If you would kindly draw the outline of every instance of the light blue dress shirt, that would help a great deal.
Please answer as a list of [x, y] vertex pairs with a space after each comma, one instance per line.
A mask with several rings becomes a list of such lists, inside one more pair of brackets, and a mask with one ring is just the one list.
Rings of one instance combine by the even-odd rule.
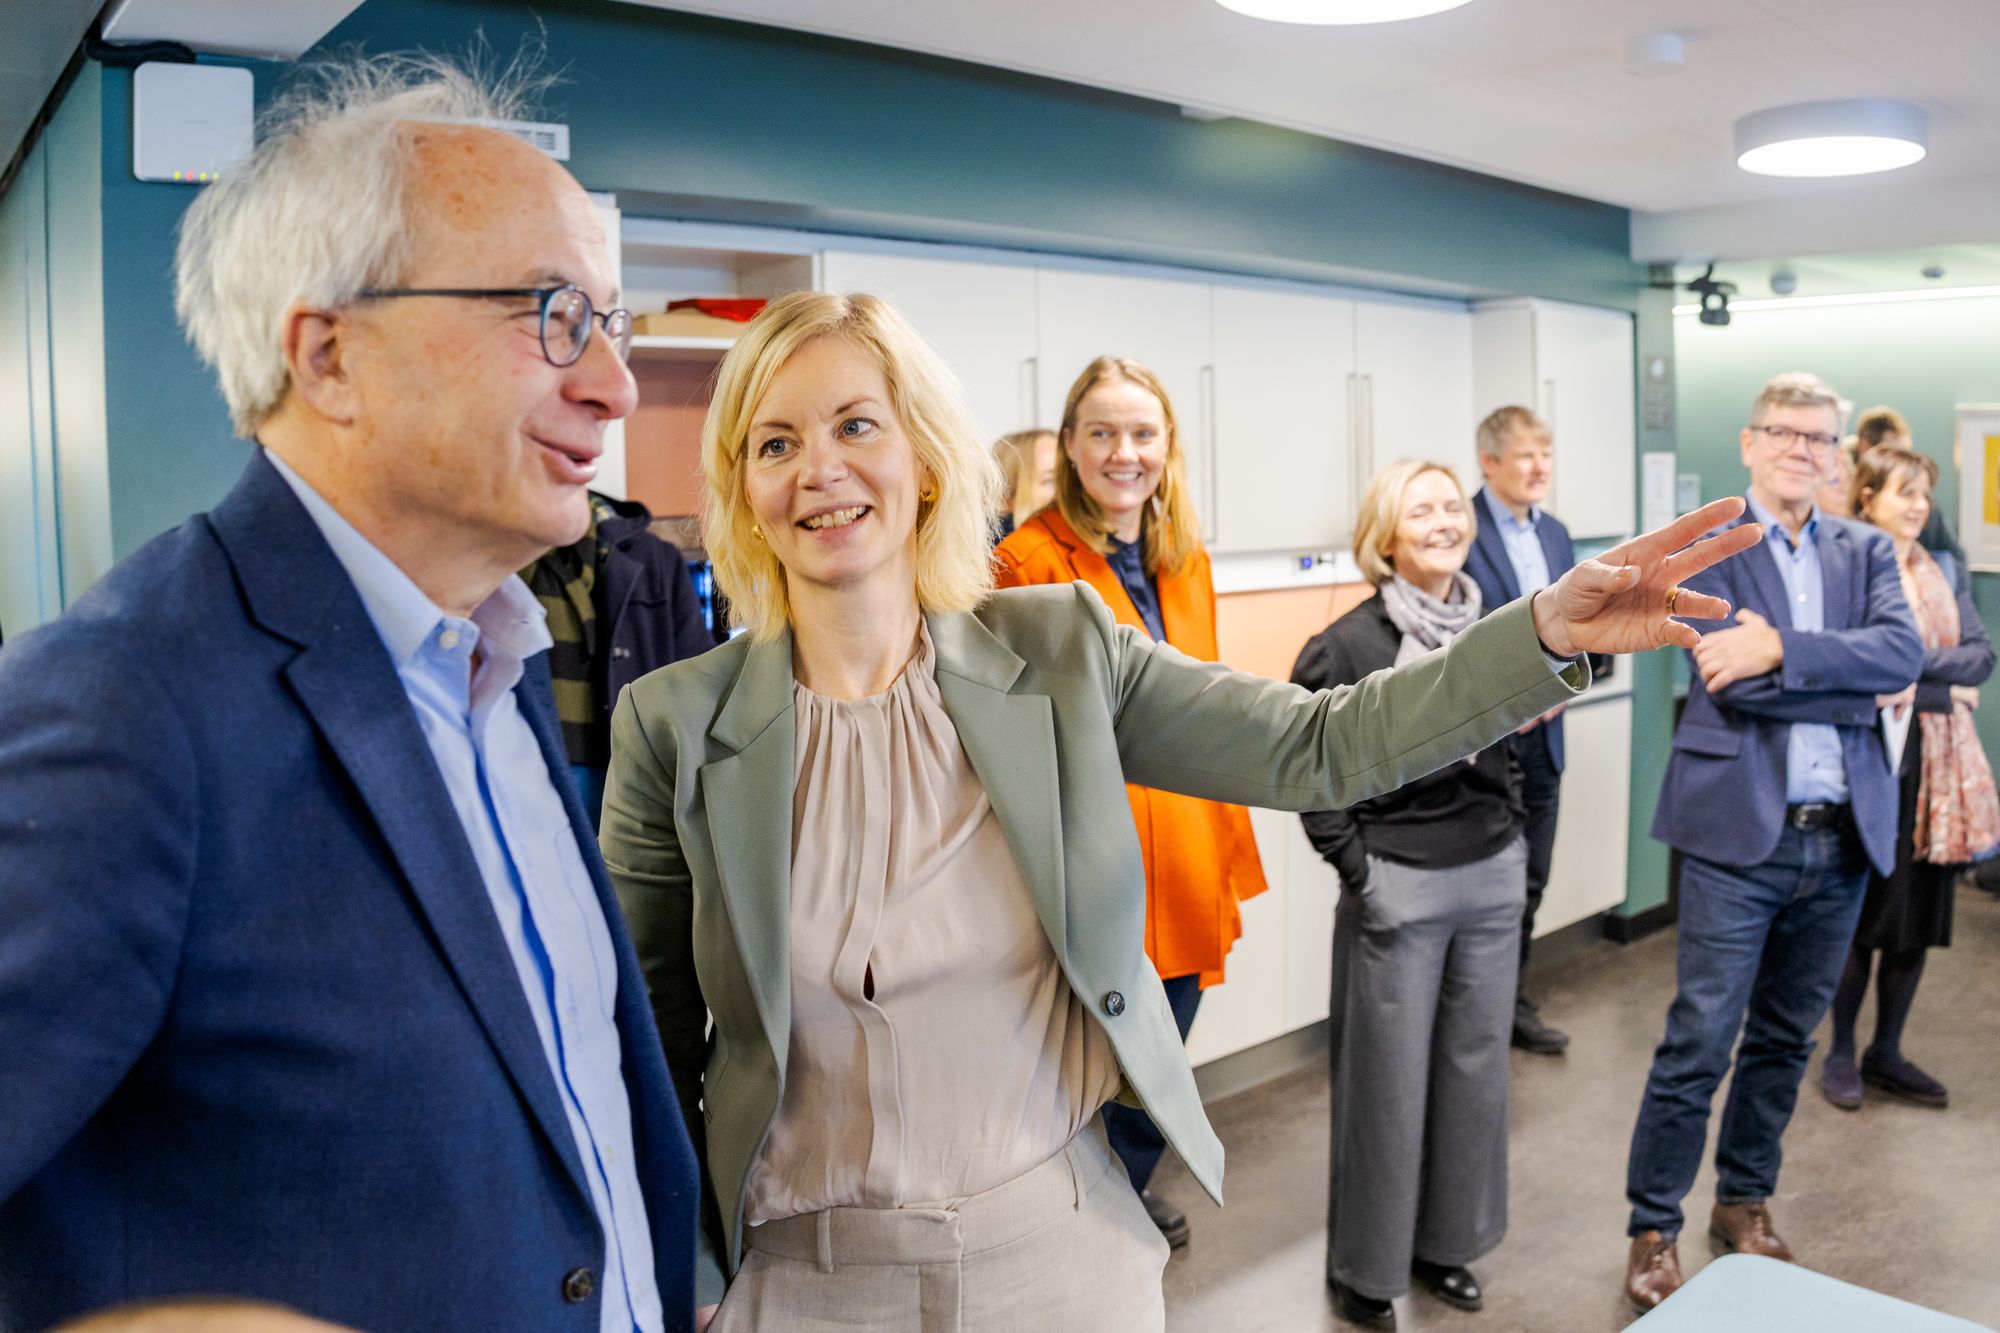
[[517, 576], [510, 578], [466, 620], [445, 615], [409, 577], [276, 456], [265, 455], [299, 498], [353, 583], [396, 668], [463, 829], [514, 964], [570, 1127], [607, 1245], [601, 1281], [601, 1333], [656, 1333], [664, 1327], [649, 1226], [633, 1159], [633, 1131], [615, 1014], [617, 965], [607, 925], [569, 819], [533, 729], [518, 710], [514, 691], [526, 660], [552, 646], [542, 607]]
[[[1823, 574], [1817, 542], [1821, 516], [1816, 506], [1794, 543], [1784, 524], [1752, 498], [1747, 505], [1766, 533], [1766, 546], [1786, 588], [1792, 629], [1815, 632], [1825, 631]], [[1841, 740], [1837, 728], [1829, 724], [1793, 723], [1790, 728], [1787, 756], [1787, 803], [1846, 803], [1850, 794]]]
[[1538, 527], [1543, 512], [1531, 505], [1527, 520], [1517, 519], [1505, 503], [1489, 494], [1497, 519], [1498, 531], [1516, 577], [1520, 595], [1525, 596], [1544, 588], [1552, 581], [1546, 554], [1538, 535]]

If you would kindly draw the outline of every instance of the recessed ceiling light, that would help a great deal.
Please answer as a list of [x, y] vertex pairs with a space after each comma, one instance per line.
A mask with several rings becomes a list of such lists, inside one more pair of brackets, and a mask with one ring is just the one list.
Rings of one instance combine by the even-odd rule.
[[1414, 18], [1446, 11], [1467, 4], [1471, 0], [1217, 0], [1223, 7], [1250, 17], [1285, 23], [1325, 25], [1371, 24]]
[[1738, 167], [1756, 174], [1793, 177], [1816, 177], [1854, 175], [1890, 170], [1914, 164], [1926, 156], [1927, 116], [1921, 106], [1885, 99], [1845, 99], [1775, 107], [1743, 117], [1734, 124]]

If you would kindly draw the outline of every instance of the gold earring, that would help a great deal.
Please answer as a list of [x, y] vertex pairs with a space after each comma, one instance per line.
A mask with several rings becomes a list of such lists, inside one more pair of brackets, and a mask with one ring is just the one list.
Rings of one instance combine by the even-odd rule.
[[937, 497], [937, 490], [933, 487], [927, 487], [920, 491], [920, 501], [926, 503], [930, 503], [935, 501]]
[[753, 537], [761, 543], [765, 540], [761, 527], [753, 524], [752, 531]]

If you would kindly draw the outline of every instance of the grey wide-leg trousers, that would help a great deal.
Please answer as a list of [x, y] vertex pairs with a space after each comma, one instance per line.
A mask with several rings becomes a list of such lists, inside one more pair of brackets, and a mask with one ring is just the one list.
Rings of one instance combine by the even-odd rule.
[[1526, 848], [1519, 840], [1487, 860], [1448, 869], [1420, 869], [1369, 858], [1370, 880], [1363, 894], [1343, 894], [1336, 913], [1331, 1002], [1332, 1129], [1327, 1274], [1365, 1296], [1388, 1300], [1408, 1290], [1412, 1256], [1443, 1265], [1466, 1265], [1497, 1246], [1506, 1228], [1508, 1056], [1525, 889]]

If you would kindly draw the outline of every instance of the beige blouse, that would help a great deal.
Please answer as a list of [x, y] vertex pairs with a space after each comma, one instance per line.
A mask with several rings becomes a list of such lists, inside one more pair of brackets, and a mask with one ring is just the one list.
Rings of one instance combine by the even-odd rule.
[[1108, 1038], [1073, 994], [1044, 933], [1004, 835], [941, 703], [927, 628], [916, 655], [887, 692], [858, 701], [829, 700], [795, 684], [796, 750], [790, 921], [792, 1022], [784, 1097], [748, 1185], [745, 1217], [754, 1224], [837, 1206], [889, 1207], [960, 1199], [1004, 1183], [1055, 1155], [1117, 1091], [1120, 1078]]

